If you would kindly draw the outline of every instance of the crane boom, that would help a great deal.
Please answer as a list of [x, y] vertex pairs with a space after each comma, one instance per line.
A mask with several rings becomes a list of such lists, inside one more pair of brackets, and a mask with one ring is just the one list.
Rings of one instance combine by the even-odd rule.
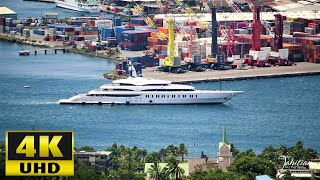
[[138, 14], [144, 17], [145, 18], [144, 20], [145, 22], [152, 30], [157, 31], [156, 35], [158, 35], [156, 36], [162, 40], [167, 40], [168, 38], [168, 37], [165, 33], [158, 31], [157, 27], [153, 21], [152, 21], [150, 17], [149, 17], [144, 13], [143, 9], [140, 5], [136, 4], [134, 7], [134, 8]]
[[240, 10], [238, 6], [236, 6], [236, 4], [232, 1], [234, 0], [225, 0], [232, 9], [234, 12], [238, 13], [238, 14], [241, 18], [246, 24], [248, 27], [251, 27], [251, 21], [246, 20], [243, 16], [243, 12]]

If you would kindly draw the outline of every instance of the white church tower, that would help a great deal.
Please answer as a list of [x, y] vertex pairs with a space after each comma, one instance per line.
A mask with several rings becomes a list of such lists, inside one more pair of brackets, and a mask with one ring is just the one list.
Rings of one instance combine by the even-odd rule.
[[228, 144], [227, 140], [226, 127], [224, 127], [223, 135], [222, 140], [222, 142], [219, 142], [218, 162], [221, 169], [225, 171], [227, 170], [226, 168], [232, 163], [233, 159], [231, 150], [231, 146], [232, 145]]

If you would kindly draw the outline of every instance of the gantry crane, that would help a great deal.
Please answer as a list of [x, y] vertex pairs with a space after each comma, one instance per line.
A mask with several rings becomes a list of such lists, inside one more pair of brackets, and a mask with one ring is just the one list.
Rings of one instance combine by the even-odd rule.
[[[263, 27], [268, 31], [270, 36], [273, 37], [274, 37], [273, 30], [271, 26], [267, 23], [268, 22], [260, 18], [260, 22]], [[256, 10], [254, 9], [255, 5], [254, 6], [250, 0], [245, 0], [249, 6], [249, 7], [252, 11]]]
[[169, 67], [180, 67], [181, 65], [181, 58], [179, 57], [175, 57], [174, 48], [174, 31], [173, 29], [174, 23], [173, 19], [170, 19], [167, 21], [168, 25], [169, 36], [168, 43], [168, 52], [167, 56], [163, 62], [162, 66]]
[[[216, 21], [221, 33], [222, 37], [226, 38], [228, 34], [227, 35], [226, 28], [226, 27], [222, 25], [221, 24], [219, 21]], [[211, 13], [211, 9], [207, 2], [207, 0], [200, 0], [200, 2], [202, 2], [205, 8], [208, 13]], [[209, 31], [210, 32], [211, 32], [210, 27], [207, 26]]]
[[145, 14], [143, 8], [139, 5], [136, 2], [136, 6], [135, 4], [134, 8], [137, 12], [137, 13], [145, 18], [144, 20], [149, 27], [154, 31], [157, 32], [156, 34], [158, 38], [160, 38], [162, 40], [167, 40], [168, 38], [168, 37], [165, 33], [158, 31], [158, 27], [155, 24], [151, 19], [150, 17]]

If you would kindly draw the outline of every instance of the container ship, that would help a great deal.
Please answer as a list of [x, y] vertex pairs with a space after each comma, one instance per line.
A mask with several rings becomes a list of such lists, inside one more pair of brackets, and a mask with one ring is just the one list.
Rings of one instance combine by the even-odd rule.
[[94, 0], [89, 0], [88, 2], [84, 3], [80, 2], [76, 0], [56, 0], [55, 2], [57, 7], [68, 9], [76, 11], [91, 13], [100, 12], [101, 10], [101, 4]]

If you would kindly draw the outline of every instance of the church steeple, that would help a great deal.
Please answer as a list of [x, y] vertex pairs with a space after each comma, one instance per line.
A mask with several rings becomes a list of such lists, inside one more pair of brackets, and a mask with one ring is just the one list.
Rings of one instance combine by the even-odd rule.
[[220, 142], [219, 143], [219, 150], [223, 145], [227, 145], [228, 147], [231, 145], [228, 144], [227, 137], [226, 126], [224, 126], [222, 137], [222, 141]]
[[222, 139], [222, 143], [228, 144], [227, 143], [227, 137], [226, 130], [226, 126], [224, 126], [223, 135]]

